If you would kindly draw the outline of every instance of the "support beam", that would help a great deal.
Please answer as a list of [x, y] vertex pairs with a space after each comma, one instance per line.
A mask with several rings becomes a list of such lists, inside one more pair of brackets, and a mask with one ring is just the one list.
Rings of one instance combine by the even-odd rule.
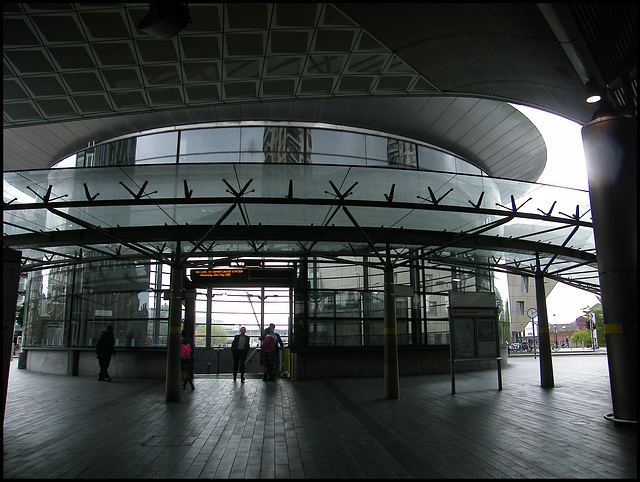
[[21, 252], [13, 250], [7, 248], [3, 248], [3, 339], [2, 346], [3, 388], [3, 421], [4, 421], [10, 364], [13, 357], [12, 348], [19, 282]]
[[614, 420], [637, 422], [637, 327], [638, 323], [637, 284], [637, 122], [629, 117], [620, 116], [610, 109], [602, 109], [594, 114], [594, 119], [582, 128], [582, 134], [586, 161], [603, 307], [604, 323], [611, 388]]
[[180, 355], [181, 333], [182, 301], [182, 291], [183, 279], [185, 275], [183, 266], [179, 265], [181, 245], [179, 241], [176, 246], [175, 261], [171, 267], [171, 278], [169, 309], [169, 319], [167, 349], [167, 358], [165, 388], [165, 402], [181, 402], [180, 381], [181, 376]]
[[390, 259], [389, 247], [387, 247], [387, 262], [384, 268], [384, 386], [385, 398], [390, 399], [399, 399], [399, 380], [398, 357], [395, 302], [394, 279], [394, 271]]

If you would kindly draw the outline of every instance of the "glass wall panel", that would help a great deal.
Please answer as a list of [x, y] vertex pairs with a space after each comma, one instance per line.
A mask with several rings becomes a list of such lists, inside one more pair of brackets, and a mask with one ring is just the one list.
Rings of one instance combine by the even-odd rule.
[[312, 284], [312, 288], [321, 289], [359, 289], [363, 288], [363, 268], [357, 265], [343, 264], [345, 265], [338, 264], [316, 263], [314, 262], [309, 276]]
[[206, 347], [206, 340], [207, 326], [209, 315], [208, 317], [207, 289], [203, 288], [196, 288], [195, 311], [195, 343], [196, 347]]
[[311, 316], [318, 317], [334, 317], [336, 308], [335, 293], [332, 291], [311, 291], [309, 297], [309, 309]]
[[92, 166], [97, 166], [130, 165], [134, 163], [137, 143], [138, 138], [128, 138], [95, 146], [95, 157], [94, 155]]
[[371, 289], [376, 289], [382, 292], [384, 288], [384, 274], [383, 270], [373, 268], [369, 268], [368, 273], [368, 287]]
[[27, 292], [24, 315], [27, 328], [25, 335], [25, 346], [66, 346], [64, 334], [66, 322], [68, 318], [67, 293], [73, 277], [73, 271], [70, 267], [60, 269], [49, 269], [31, 273], [27, 286]]
[[362, 326], [360, 321], [336, 320], [336, 346], [362, 346], [362, 334], [361, 332]]
[[417, 168], [418, 164], [417, 151], [416, 144], [389, 138], [387, 144], [387, 157], [389, 165], [400, 166], [408, 168]]
[[239, 162], [240, 131], [240, 127], [232, 127], [228, 128], [198, 129], [184, 131], [181, 133], [180, 146], [180, 158], [179, 162], [191, 163], [198, 162]]
[[372, 165], [377, 166], [381, 163], [388, 164], [388, 154], [387, 150], [388, 144], [388, 139], [385, 137], [369, 135], [365, 135], [366, 149], [367, 165]]
[[381, 291], [378, 292], [370, 292], [364, 293], [364, 304], [365, 316], [370, 317], [375, 317], [384, 318], [384, 293]]
[[302, 164], [310, 163], [310, 158], [309, 153], [313, 147], [312, 131], [304, 128], [291, 126], [269, 126], [264, 128], [263, 139], [264, 163], [271, 163]]
[[268, 126], [200, 128], [146, 135], [124, 139], [92, 147], [77, 154], [76, 166], [81, 167], [136, 164], [167, 163], [175, 162], [177, 143], [180, 135], [180, 162], [191, 163], [225, 162], [308, 163], [312, 161], [317, 164], [387, 166], [436, 170], [466, 174], [481, 174], [480, 169], [441, 151], [407, 141], [387, 137], [333, 129], [310, 129], [299, 126]]
[[245, 154], [259, 154], [262, 158], [262, 160], [258, 162], [264, 162], [263, 141], [264, 133], [267, 128], [265, 127], [243, 127], [240, 131], [240, 140], [241, 162], [246, 162]]
[[309, 346], [315, 347], [330, 346], [335, 346], [335, 330], [334, 321], [311, 321], [308, 325], [308, 340]]
[[68, 346], [93, 347], [100, 333], [109, 325], [113, 326], [117, 346], [129, 347], [166, 345], [168, 321], [168, 301], [159, 306], [161, 291], [152, 288], [155, 284], [156, 272], [149, 263], [135, 262], [102, 261], [83, 265], [32, 272], [28, 287], [28, 299], [25, 313], [27, 346]]
[[412, 336], [411, 323], [407, 321], [398, 320], [396, 321], [397, 335], [397, 341], [398, 345], [408, 345], [412, 343]]
[[372, 346], [380, 346], [384, 345], [384, 320], [382, 319], [380, 320], [373, 320], [368, 322], [368, 326], [367, 335], [365, 339], [365, 345]]
[[166, 163], [176, 163], [177, 148], [178, 132], [167, 132], [138, 137], [135, 149], [135, 164]]
[[456, 172], [456, 158], [453, 156], [440, 151], [422, 146], [418, 146], [418, 155], [420, 163], [420, 169], [432, 170], [450, 172]]
[[456, 159], [456, 172], [459, 174], [470, 174], [481, 175], [482, 173], [481, 169], [467, 162], [460, 159]]
[[311, 129], [311, 137], [313, 144], [312, 149], [308, 149], [312, 154], [311, 159], [314, 164], [337, 164], [360, 165], [366, 165], [365, 146], [365, 136], [357, 133], [344, 132], [331, 130]]
[[335, 293], [335, 317], [361, 317], [360, 304], [360, 293], [348, 291], [342, 291]]

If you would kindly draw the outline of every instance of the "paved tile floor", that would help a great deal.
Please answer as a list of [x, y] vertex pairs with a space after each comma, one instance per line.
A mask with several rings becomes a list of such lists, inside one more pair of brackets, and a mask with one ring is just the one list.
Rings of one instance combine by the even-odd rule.
[[385, 400], [382, 378], [363, 378], [264, 382], [259, 378], [248, 378], [244, 385], [228, 376], [198, 376], [195, 391], [185, 390], [180, 403], [164, 403], [164, 381], [116, 379], [110, 384], [92, 378], [49, 375], [17, 370], [17, 359], [12, 363], [4, 428], [3, 451], [3, 478], [468, 478], [637, 478], [637, 431], [617, 426], [602, 417], [612, 411], [606, 355], [553, 357], [555, 389], [540, 388], [539, 359], [514, 356], [503, 370], [503, 391], [497, 390], [497, 371], [456, 373], [456, 393], [452, 395], [450, 375], [400, 377], [400, 399]]

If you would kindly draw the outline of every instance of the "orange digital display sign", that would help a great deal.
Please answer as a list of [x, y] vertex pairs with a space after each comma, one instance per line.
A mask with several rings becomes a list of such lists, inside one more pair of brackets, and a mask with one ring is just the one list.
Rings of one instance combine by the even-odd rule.
[[245, 275], [245, 269], [199, 269], [190, 271], [192, 277], [205, 278], [213, 278], [220, 277], [225, 278], [232, 277], [236, 277]]
[[195, 269], [190, 270], [190, 274], [191, 282], [193, 287], [221, 286], [291, 286], [295, 277], [295, 270], [291, 269], [257, 268], [233, 268]]

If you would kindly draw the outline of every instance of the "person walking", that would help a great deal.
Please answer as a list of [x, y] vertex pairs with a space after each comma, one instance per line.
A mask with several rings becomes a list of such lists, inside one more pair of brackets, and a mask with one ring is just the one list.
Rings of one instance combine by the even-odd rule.
[[276, 347], [275, 337], [273, 335], [273, 329], [270, 327], [265, 330], [261, 346], [260, 363], [263, 367], [264, 372], [263, 381], [274, 381], [275, 369], [278, 358]]
[[234, 382], [237, 378], [238, 369], [240, 370], [241, 382], [245, 382], [245, 363], [250, 344], [250, 337], [246, 335], [246, 327], [240, 327], [240, 334], [235, 335], [231, 347], [233, 359], [233, 376]]
[[181, 367], [183, 374], [183, 389], [186, 389], [187, 382], [189, 382], [191, 386], [191, 390], [195, 390], [194, 382], [194, 361], [195, 343], [188, 337], [187, 333], [184, 329], [182, 332], [181, 349]]
[[95, 347], [98, 361], [99, 361], [100, 370], [98, 378], [98, 381], [102, 381], [111, 382], [112, 380], [108, 373], [108, 368], [110, 364], [111, 356], [115, 356], [115, 339], [113, 330], [113, 326], [109, 325], [99, 336]]

